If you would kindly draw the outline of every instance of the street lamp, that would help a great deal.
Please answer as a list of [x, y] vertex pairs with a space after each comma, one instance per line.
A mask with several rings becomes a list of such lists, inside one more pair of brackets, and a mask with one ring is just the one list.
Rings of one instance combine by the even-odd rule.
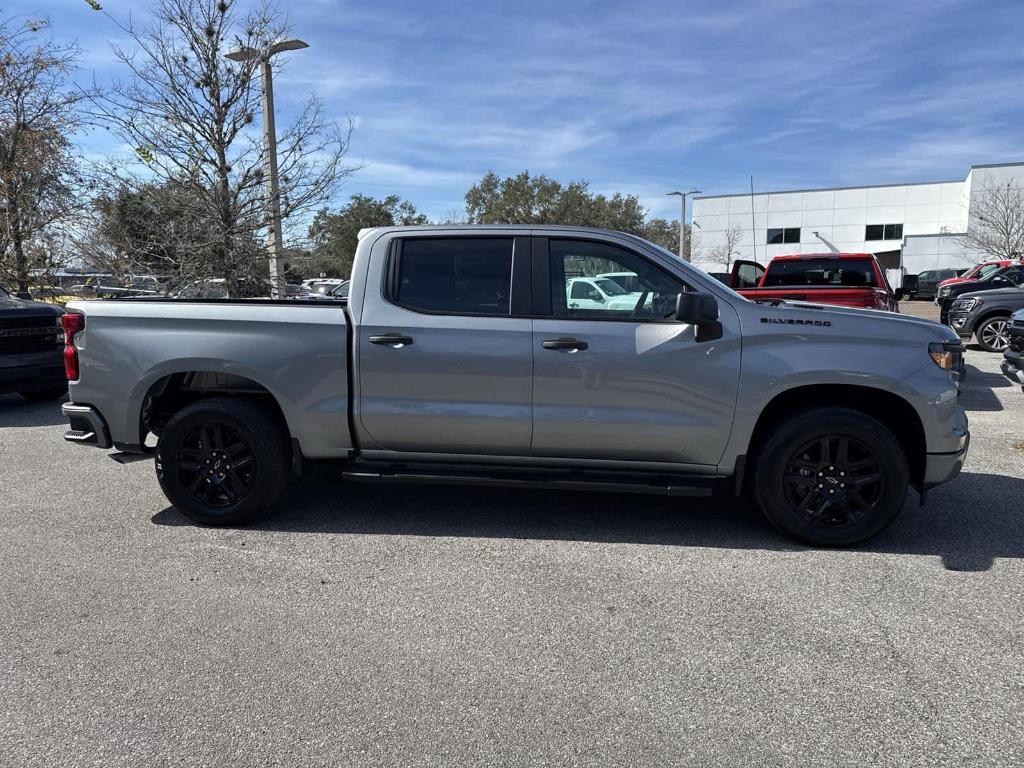
[[269, 265], [271, 284], [271, 294], [273, 298], [282, 298], [286, 296], [284, 277], [277, 153], [272, 74], [270, 63], [271, 57], [279, 53], [307, 48], [309, 44], [297, 39], [275, 42], [266, 51], [244, 46], [225, 54], [226, 58], [237, 62], [258, 60], [261, 68], [263, 95], [263, 122], [266, 163], [267, 203], [269, 223], [268, 229]]
[[685, 243], [685, 227], [686, 199], [688, 195], [700, 194], [701, 190], [692, 188], [686, 192], [676, 191], [665, 194], [668, 196], [679, 196], [681, 203], [681, 212], [679, 224], [679, 259], [690, 262], [690, 255]]

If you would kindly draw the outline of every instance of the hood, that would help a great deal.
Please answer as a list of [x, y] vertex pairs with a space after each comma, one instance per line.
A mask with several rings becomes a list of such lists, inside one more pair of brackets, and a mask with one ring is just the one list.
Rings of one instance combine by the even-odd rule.
[[957, 296], [958, 301], [959, 299], [978, 298], [987, 301], [999, 300], [1004, 298], [1009, 299], [1016, 298], [1024, 301], [1024, 288], [1016, 287], [1008, 287], [997, 289], [976, 291], [963, 293]]
[[56, 306], [39, 302], [24, 300], [12, 297], [0, 297], [0, 318], [29, 317], [37, 317], [41, 315], [48, 315], [59, 316], [64, 314], [63, 310]]
[[966, 277], [954, 277], [952, 278], [947, 278], [939, 282], [937, 286], [941, 287], [970, 282], [977, 282], [979, 278], [973, 277], [968, 278]]
[[935, 341], [945, 339], [954, 341], [959, 338], [950, 328], [938, 322], [926, 319], [883, 310], [845, 307], [804, 302], [788, 301], [781, 306], [761, 305], [762, 309], [784, 319], [791, 316], [809, 320], [828, 320], [833, 321], [847, 319], [865, 324], [865, 328], [874, 326], [874, 332], [883, 335], [897, 333], [901, 330], [913, 334], [923, 334]]

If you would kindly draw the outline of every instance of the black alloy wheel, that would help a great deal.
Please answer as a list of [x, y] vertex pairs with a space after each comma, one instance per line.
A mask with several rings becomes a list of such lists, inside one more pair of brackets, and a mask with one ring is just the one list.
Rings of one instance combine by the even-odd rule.
[[177, 510], [194, 521], [208, 525], [231, 525], [251, 522], [271, 508], [285, 491], [289, 474], [288, 432], [282, 420], [260, 401], [237, 398], [216, 397], [194, 402], [173, 415], [161, 432], [156, 449], [156, 471], [162, 490]]
[[768, 435], [754, 455], [753, 487], [756, 501], [769, 520], [783, 532], [801, 541], [818, 546], [847, 546], [864, 541], [879, 533], [896, 517], [903, 505], [910, 479], [910, 472], [903, 446], [897, 436], [877, 419], [857, 409], [838, 406], [822, 406], [797, 413], [773, 425]]
[[242, 502], [252, 490], [256, 468], [253, 447], [237, 432], [227, 425], [214, 423], [209, 425], [202, 425], [190, 431], [178, 445], [174, 455], [174, 465], [179, 481], [196, 502], [212, 509], [226, 508]]
[[844, 525], [876, 512], [884, 496], [885, 478], [876, 455], [860, 441], [845, 435], [828, 435], [809, 442], [797, 449], [788, 460], [784, 480], [785, 496], [794, 513], [822, 525]]

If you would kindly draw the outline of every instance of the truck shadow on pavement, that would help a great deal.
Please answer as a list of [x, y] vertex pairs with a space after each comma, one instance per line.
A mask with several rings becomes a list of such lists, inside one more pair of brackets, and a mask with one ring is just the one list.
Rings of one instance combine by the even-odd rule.
[[1015, 386], [1006, 377], [999, 373], [983, 371], [971, 364], [966, 365], [966, 379], [961, 390], [960, 403], [966, 411], [1000, 411], [1005, 409], [993, 390]]
[[53, 426], [67, 423], [61, 411], [61, 404], [64, 400], [53, 400], [38, 402], [29, 401], [17, 394], [0, 395], [0, 428], [7, 427], [26, 427]]
[[[333, 482], [315, 476], [294, 484], [276, 511], [249, 529], [296, 533], [531, 539], [692, 547], [755, 549], [796, 552], [809, 550], [775, 530], [751, 504], [720, 500], [687, 500], [649, 496], [438, 486], [376, 486]], [[930, 493], [927, 506], [919, 507], [917, 493], [909, 493], [902, 513], [887, 531], [853, 551], [938, 556], [946, 569], [954, 571], [986, 571], [996, 558], [1024, 558], [1024, 480], [993, 474], [964, 473], [957, 480]], [[169, 526], [194, 525], [171, 506], [153, 516], [152, 523]]]

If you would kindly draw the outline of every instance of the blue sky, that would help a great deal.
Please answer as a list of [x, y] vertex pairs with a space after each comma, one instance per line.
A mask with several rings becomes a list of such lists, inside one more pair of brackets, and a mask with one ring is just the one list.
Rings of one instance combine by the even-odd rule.
[[[751, 172], [758, 190], [962, 178], [971, 163], [1024, 161], [1024, 10], [1019, 0], [985, 2], [962, 0], [775, 0], [588, 3], [562, 0], [487, 3], [306, 0], [283, 4], [295, 33], [312, 47], [294, 54], [275, 83], [282, 122], [308, 93], [317, 92], [332, 115], [358, 119], [350, 157], [365, 164], [340, 194], [402, 195], [434, 217], [462, 207], [463, 192], [489, 169], [504, 175], [527, 169], [563, 180], [588, 179], [595, 191], [636, 193], [655, 215], [675, 215], [678, 203], [663, 192], [695, 185], [710, 194], [747, 190]], [[83, 73], [103, 81], [118, 72], [108, 44], [119, 32], [82, 0], [7, 0], [3, 14], [48, 15], [56, 38], [77, 40], [83, 49]], [[145, 3], [102, 0], [105, 8], [119, 18], [143, 19]], [[109, 150], [101, 134], [85, 138], [89, 151]]]

